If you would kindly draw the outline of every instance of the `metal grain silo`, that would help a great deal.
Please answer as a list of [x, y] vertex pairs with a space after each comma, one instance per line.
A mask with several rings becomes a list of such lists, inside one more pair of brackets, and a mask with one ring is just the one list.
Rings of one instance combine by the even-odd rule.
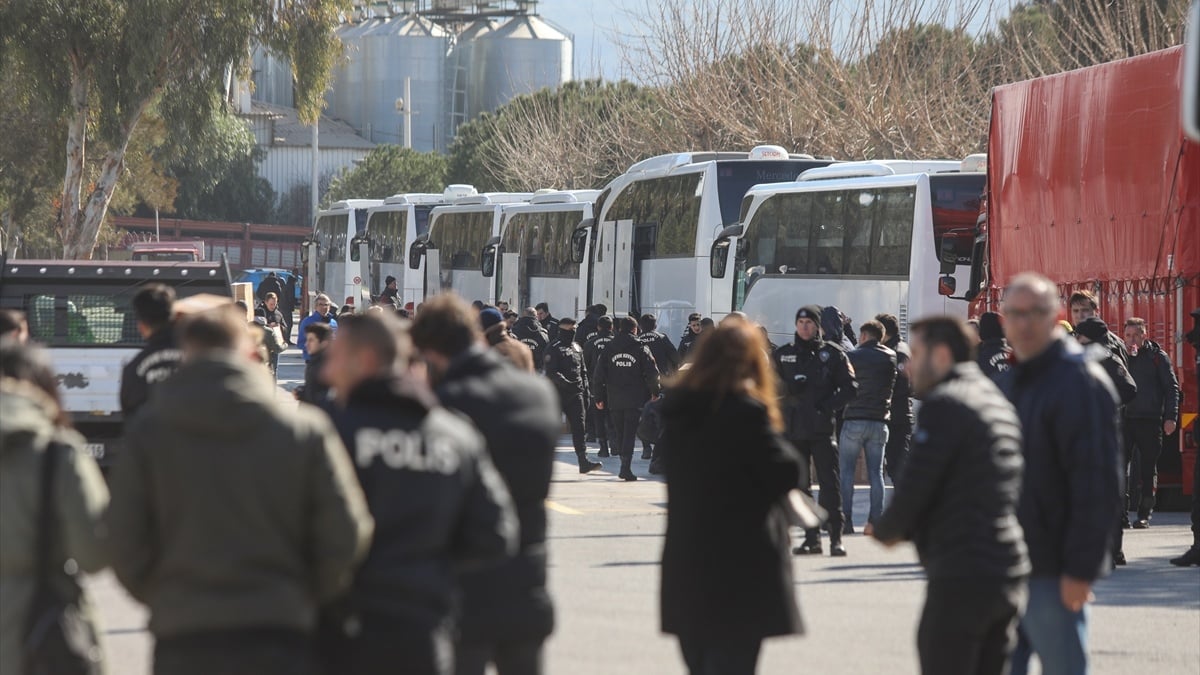
[[470, 91], [472, 56], [476, 40], [482, 36], [493, 32], [499, 24], [495, 20], [485, 18], [474, 21], [456, 35], [455, 42], [446, 60], [447, 71], [446, 82], [448, 89], [447, 108], [450, 126], [450, 137], [456, 132], [458, 126], [470, 120], [474, 113], [470, 105]]
[[520, 14], [492, 32], [480, 36], [473, 42], [470, 81], [468, 92], [469, 106], [472, 117], [482, 111], [492, 111], [519, 95], [534, 92], [546, 87], [556, 87], [572, 78], [573, 70], [573, 41], [571, 35], [538, 16]]
[[278, 56], [261, 45], [256, 45], [251, 52], [251, 68], [254, 87], [252, 100], [288, 107], [294, 107], [294, 98], [292, 74], [290, 64], [286, 57]]
[[450, 37], [445, 29], [420, 16], [411, 15], [407, 17], [395, 17], [373, 28], [363, 36], [364, 74], [364, 126], [359, 132], [371, 142], [399, 144], [403, 142], [404, 117], [395, 109], [396, 100], [405, 97], [405, 78], [410, 79], [410, 97], [406, 104], [412, 112], [412, 147], [420, 152], [442, 148], [447, 126], [445, 107], [445, 60]]
[[335, 31], [343, 44], [343, 59], [334, 68], [331, 88], [326, 97], [328, 107], [325, 112], [329, 116], [346, 122], [361, 134], [364, 122], [363, 109], [363, 99], [365, 90], [363, 73], [365, 66], [363, 36], [372, 29], [383, 23], [382, 19], [371, 18], [353, 23], [344, 24]]

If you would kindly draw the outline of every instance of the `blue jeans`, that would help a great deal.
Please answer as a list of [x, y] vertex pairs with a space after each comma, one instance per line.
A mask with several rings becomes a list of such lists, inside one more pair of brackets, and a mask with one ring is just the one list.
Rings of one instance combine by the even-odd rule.
[[852, 519], [855, 469], [859, 453], [865, 450], [867, 471], [870, 487], [870, 520], [873, 521], [879, 517], [882, 511], [884, 498], [883, 465], [884, 450], [888, 440], [888, 430], [886, 422], [866, 420], [845, 420], [839, 440], [840, 473], [844, 520], [847, 525], [853, 525]]
[[1085, 675], [1089, 672], [1087, 653], [1087, 625], [1089, 609], [1085, 606], [1081, 612], [1071, 612], [1062, 604], [1059, 578], [1035, 577], [1028, 581], [1029, 594], [1027, 608], [1018, 628], [1018, 643], [1012, 658], [1011, 675], [1026, 675], [1031, 655], [1036, 653], [1041, 664], [1043, 673], [1058, 675]]

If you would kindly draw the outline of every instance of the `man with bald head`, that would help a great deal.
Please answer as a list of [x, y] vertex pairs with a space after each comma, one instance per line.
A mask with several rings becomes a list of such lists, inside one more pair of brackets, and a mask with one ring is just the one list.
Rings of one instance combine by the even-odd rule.
[[1040, 275], [1024, 274], [1015, 277], [1005, 292], [1002, 309], [1006, 322], [1006, 333], [1017, 361], [1014, 367], [1000, 376], [998, 383], [1017, 410], [1023, 428], [1025, 469], [1018, 519], [1024, 531], [1032, 567], [1027, 610], [1020, 624], [1018, 647], [1013, 657], [1012, 675], [1025, 675], [1033, 653], [1039, 657], [1043, 672], [1079, 675], [1088, 673], [1087, 638], [1087, 608], [1093, 583], [1110, 570], [1113, 528], [1121, 488], [1116, 394], [1112, 383], [1099, 365], [1088, 360], [1079, 346], [1057, 324], [1062, 305], [1056, 286]]

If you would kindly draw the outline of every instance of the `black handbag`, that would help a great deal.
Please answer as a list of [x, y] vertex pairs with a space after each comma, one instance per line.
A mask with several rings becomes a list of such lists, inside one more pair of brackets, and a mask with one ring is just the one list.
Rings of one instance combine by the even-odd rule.
[[[101, 653], [95, 629], [83, 616], [79, 603], [82, 593], [74, 573], [67, 570], [65, 559], [51, 569], [52, 543], [59, 530], [54, 515], [53, 485], [56, 466], [65, 447], [52, 443], [45, 451], [42, 463], [35, 562], [35, 590], [30, 608], [23, 647], [23, 663], [25, 675], [95, 675], [101, 672]], [[70, 598], [65, 598], [55, 585], [55, 581], [72, 590]]]

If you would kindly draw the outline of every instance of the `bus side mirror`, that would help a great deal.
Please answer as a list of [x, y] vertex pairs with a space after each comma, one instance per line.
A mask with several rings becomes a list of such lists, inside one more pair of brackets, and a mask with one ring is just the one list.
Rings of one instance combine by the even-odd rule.
[[586, 253], [588, 231], [582, 228], [574, 231], [571, 240], [571, 259], [574, 264], [581, 264], [584, 260]]
[[425, 242], [421, 241], [416, 241], [410, 246], [409, 259], [409, 268], [414, 270], [421, 266], [422, 259], [425, 254], [426, 250]]
[[945, 275], [951, 275], [956, 271], [957, 263], [957, 253], [953, 238], [947, 235], [942, 237], [939, 250], [940, 274]]
[[485, 278], [490, 278], [495, 275], [497, 246], [493, 244], [489, 244], [482, 249], [481, 256], [481, 269], [482, 273]]
[[731, 240], [727, 238], [722, 238], [714, 241], [710, 253], [710, 277], [716, 279], [724, 278], [727, 268]]
[[938, 285], [938, 292], [940, 296], [953, 296], [956, 291], [956, 280], [954, 276], [946, 275], [939, 278]]

